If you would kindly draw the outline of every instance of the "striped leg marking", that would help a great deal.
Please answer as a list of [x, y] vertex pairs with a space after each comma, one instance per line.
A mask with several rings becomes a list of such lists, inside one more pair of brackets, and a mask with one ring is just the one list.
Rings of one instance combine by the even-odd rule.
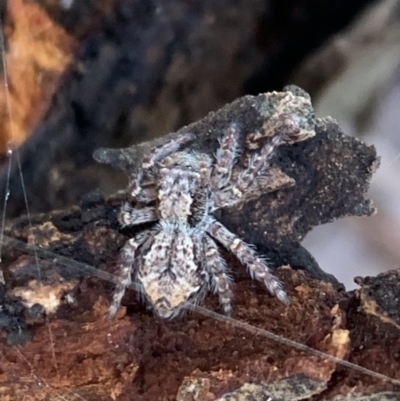
[[131, 277], [134, 267], [135, 255], [138, 248], [145, 242], [149, 235], [150, 235], [151, 231], [146, 231], [139, 234], [136, 238], [132, 238], [126, 242], [120, 253], [119, 264], [120, 267], [118, 277], [118, 281], [115, 288], [113, 298], [111, 305], [109, 309], [108, 320], [112, 319], [115, 315], [118, 309], [119, 308], [127, 287], [131, 284], [132, 280]]
[[206, 268], [210, 275], [214, 291], [218, 294], [220, 303], [223, 309], [225, 315], [231, 316], [232, 308], [231, 304], [233, 296], [230, 286], [232, 281], [228, 273], [228, 268], [225, 261], [220, 254], [217, 246], [213, 240], [207, 236], [205, 238], [205, 258]]
[[282, 302], [287, 305], [291, 304], [281, 283], [270, 271], [265, 261], [261, 259], [251, 247], [217, 221], [213, 219], [209, 219], [207, 228], [207, 232], [235, 255], [243, 265], [245, 265], [249, 270], [251, 275], [258, 280], [263, 281], [269, 292], [277, 297]]

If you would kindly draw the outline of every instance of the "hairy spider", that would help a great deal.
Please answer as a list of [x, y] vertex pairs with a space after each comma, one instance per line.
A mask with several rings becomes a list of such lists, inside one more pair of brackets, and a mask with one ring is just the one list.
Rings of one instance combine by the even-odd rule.
[[130, 182], [130, 192], [134, 201], [144, 206], [135, 209], [130, 203], [124, 204], [119, 215], [121, 226], [132, 226], [149, 222], [159, 222], [152, 227], [129, 239], [122, 249], [120, 257], [120, 273], [110, 309], [110, 318], [116, 313], [126, 289], [131, 282], [133, 276], [141, 291], [158, 316], [165, 318], [176, 317], [188, 304], [201, 302], [208, 291], [217, 292], [224, 313], [229, 315], [232, 310], [231, 275], [226, 263], [219, 251], [219, 246], [223, 246], [237, 257], [240, 262], [248, 268], [252, 277], [262, 281], [270, 292], [285, 304], [289, 304], [289, 300], [280, 282], [271, 272], [265, 260], [258, 256], [254, 249], [239, 238], [214, 218], [213, 213], [217, 209], [237, 204], [247, 192], [253, 191], [258, 177], [266, 175], [275, 149], [287, 140], [292, 132], [282, 130], [274, 136], [257, 152], [249, 158], [247, 167], [233, 177], [232, 173], [238, 154], [239, 140], [237, 124], [232, 124], [224, 134], [214, 159], [207, 154], [190, 151], [178, 151], [181, 145], [194, 139], [193, 135], [187, 134], [153, 149], [144, 159], [141, 168]]

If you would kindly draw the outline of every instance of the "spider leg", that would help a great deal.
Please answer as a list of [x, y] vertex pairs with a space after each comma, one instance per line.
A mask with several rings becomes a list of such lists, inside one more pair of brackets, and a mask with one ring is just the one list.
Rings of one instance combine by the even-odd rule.
[[238, 258], [240, 262], [248, 268], [252, 276], [261, 281], [263, 281], [269, 292], [277, 297], [281, 301], [287, 305], [290, 303], [281, 283], [271, 272], [265, 261], [261, 259], [251, 247], [239, 238], [220, 223], [213, 218], [209, 218], [205, 227], [207, 232], [229, 250]]
[[152, 171], [156, 164], [167, 156], [176, 152], [180, 147], [182, 145], [194, 139], [195, 137], [192, 133], [187, 133], [173, 140], [171, 140], [159, 146], [153, 148], [143, 159], [141, 167], [136, 173], [134, 177], [131, 180], [129, 185], [131, 194], [133, 198], [149, 202], [153, 200], [148, 192], [142, 188], [142, 183], [146, 175], [152, 176]]
[[118, 283], [117, 281], [116, 285], [111, 305], [109, 309], [108, 320], [112, 319], [115, 315], [121, 303], [121, 301], [126, 291], [126, 287], [130, 285], [132, 281], [131, 279], [132, 271], [134, 267], [135, 255], [137, 250], [147, 239], [152, 232], [153, 231], [148, 230], [139, 234], [134, 238], [129, 239], [124, 246], [121, 251], [119, 261], [120, 270], [119, 268]]
[[220, 254], [217, 246], [213, 240], [206, 235], [204, 239], [205, 262], [206, 268], [210, 275], [214, 290], [218, 293], [220, 303], [223, 309], [225, 315], [230, 316], [232, 311], [231, 301], [233, 297], [231, 289], [230, 290], [231, 279], [228, 273], [228, 268], [225, 261]]
[[144, 157], [142, 164], [143, 170], [148, 170], [153, 168], [157, 162], [174, 153], [177, 152], [180, 146], [194, 139], [195, 135], [191, 133], [186, 133], [157, 147], [153, 148], [148, 155]]
[[146, 207], [138, 209], [133, 208], [129, 203], [125, 203], [121, 208], [121, 210], [118, 216], [118, 219], [122, 227], [129, 226], [133, 226], [141, 224], [158, 220], [157, 213], [155, 207]]
[[223, 136], [216, 154], [216, 162], [211, 181], [213, 189], [218, 189], [226, 186], [229, 182], [234, 164], [237, 156], [238, 148], [238, 129], [236, 124], [231, 124]]
[[[132, 198], [137, 201], [148, 204], [153, 201], [157, 198], [156, 191], [143, 187], [143, 182], [145, 174], [141, 167], [136, 173], [132, 175], [129, 181], [128, 190]], [[146, 180], [146, 185], [150, 184], [154, 184], [153, 180]], [[148, 178], [149, 173], [147, 173], [145, 178]]]
[[217, 191], [214, 197], [214, 204], [215, 209], [234, 204], [240, 200], [247, 191], [251, 188], [257, 178], [266, 173], [277, 148], [284, 143], [287, 136], [286, 131], [282, 130], [282, 132], [276, 135], [260, 149], [261, 150], [250, 157], [247, 168], [238, 175], [236, 182], [233, 182]]

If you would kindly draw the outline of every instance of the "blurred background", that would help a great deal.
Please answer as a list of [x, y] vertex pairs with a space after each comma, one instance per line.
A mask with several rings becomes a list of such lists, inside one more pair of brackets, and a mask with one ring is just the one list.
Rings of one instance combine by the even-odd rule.
[[[0, 43], [3, 62], [0, 68], [0, 190], [1, 204], [9, 187], [6, 215], [9, 220], [27, 213], [19, 168], [21, 164], [30, 213], [49, 211], [78, 203], [85, 193], [100, 187], [108, 195], [125, 185], [126, 177], [93, 162], [92, 152], [100, 146], [123, 147], [173, 131], [200, 118], [242, 95], [282, 89], [286, 84], [297, 84], [311, 94], [317, 115], [335, 117], [346, 133], [376, 146], [381, 158], [381, 166], [373, 178], [369, 196], [374, 200], [379, 212], [370, 218], [347, 218], [316, 228], [308, 235], [303, 244], [315, 257], [323, 270], [333, 274], [350, 289], [354, 287], [353, 278], [400, 267], [400, 184], [400, 21], [400, 2], [396, 0], [217, 0], [102, 0], [10, 0], [0, 3], [0, 14], [3, 39]], [[9, 171], [10, 149], [19, 148], [19, 160], [13, 152]]]

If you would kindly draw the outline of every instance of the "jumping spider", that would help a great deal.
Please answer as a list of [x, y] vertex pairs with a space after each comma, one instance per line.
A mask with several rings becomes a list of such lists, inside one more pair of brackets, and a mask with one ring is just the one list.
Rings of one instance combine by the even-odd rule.
[[142, 293], [158, 316], [165, 318], [176, 317], [188, 304], [201, 302], [208, 291], [217, 292], [224, 314], [229, 315], [232, 310], [231, 303], [232, 299], [230, 271], [218, 248], [222, 246], [235, 255], [241, 263], [248, 268], [252, 277], [263, 282], [269, 291], [285, 304], [289, 304], [289, 300], [279, 280], [271, 273], [266, 261], [259, 257], [253, 248], [235, 235], [214, 218], [213, 212], [221, 208], [238, 204], [246, 193], [254, 190], [257, 179], [266, 175], [275, 149], [290, 139], [290, 135], [296, 134], [296, 130], [282, 129], [248, 159], [247, 167], [233, 177], [232, 173], [239, 151], [239, 131], [235, 123], [225, 131], [214, 159], [207, 154], [193, 151], [178, 151], [181, 145], [194, 139], [194, 135], [185, 134], [158, 147], [153, 148], [143, 160], [141, 170], [131, 178], [130, 192], [134, 202], [143, 206], [135, 209], [130, 203], [124, 204], [119, 214], [119, 221], [123, 227], [152, 222], [158, 223], [127, 241], [120, 254], [120, 273], [110, 309], [110, 318], [115, 315], [127, 287], [131, 282], [132, 273]]

